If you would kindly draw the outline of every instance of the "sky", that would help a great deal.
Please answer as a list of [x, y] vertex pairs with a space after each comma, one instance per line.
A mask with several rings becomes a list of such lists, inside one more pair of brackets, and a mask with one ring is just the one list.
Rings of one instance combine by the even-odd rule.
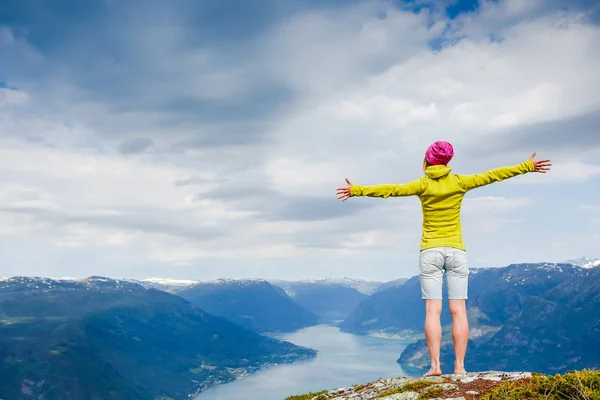
[[424, 151], [436, 139], [454, 144], [453, 172], [470, 174], [525, 161], [533, 152], [555, 164], [550, 174], [530, 174], [468, 192], [463, 207], [463, 232], [471, 267], [495, 267], [524, 262], [558, 262], [583, 256], [600, 258], [600, 3], [593, 0], [400, 1], [318, 0], [129, 0], [0, 0], [0, 276], [16, 275], [84, 277], [94, 275], [129, 278], [163, 277], [180, 279], [255, 278], [301, 279], [315, 277], [342, 276], [373, 280], [389, 280], [417, 275], [422, 216], [418, 198], [353, 198], [341, 203], [334, 190], [349, 181], [363, 185], [406, 182], [421, 177]]

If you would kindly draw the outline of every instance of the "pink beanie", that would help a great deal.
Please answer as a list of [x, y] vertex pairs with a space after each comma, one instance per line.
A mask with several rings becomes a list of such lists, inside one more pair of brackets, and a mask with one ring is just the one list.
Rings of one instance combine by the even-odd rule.
[[437, 141], [430, 146], [429, 146], [425, 154], [425, 157], [428, 162], [433, 165], [447, 165], [454, 156], [454, 151], [452, 146], [450, 143], [443, 141]]

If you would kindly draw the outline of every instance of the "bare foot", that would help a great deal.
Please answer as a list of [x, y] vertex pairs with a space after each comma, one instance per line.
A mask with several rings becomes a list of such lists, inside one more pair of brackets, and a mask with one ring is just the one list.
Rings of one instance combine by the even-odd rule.
[[454, 374], [456, 375], [460, 375], [467, 374], [467, 373], [462, 362], [457, 361], [456, 360], [454, 364], [455, 368]]
[[462, 367], [454, 366], [454, 375], [466, 375], [467, 373], [467, 371], [465, 371], [465, 367]]
[[438, 366], [438, 368], [431, 367], [429, 371], [425, 374], [424, 373], [423, 377], [437, 376], [441, 376], [442, 374], [441, 370]]

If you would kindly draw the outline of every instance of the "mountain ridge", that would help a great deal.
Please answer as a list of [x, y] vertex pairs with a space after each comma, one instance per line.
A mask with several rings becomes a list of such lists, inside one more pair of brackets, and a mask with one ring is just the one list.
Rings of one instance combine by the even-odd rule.
[[267, 280], [231, 280], [224, 279], [211, 282], [205, 282], [190, 286], [179, 292], [177, 294], [210, 313], [233, 321], [240, 325], [258, 332], [289, 332], [317, 324], [319, 319], [316, 314], [295, 302], [281, 288], [273, 286]]
[[292, 280], [276, 279], [269, 279], [270, 282], [285, 289], [289, 288], [291, 285], [302, 284], [336, 285], [344, 286], [356, 289], [358, 292], [368, 295], [374, 293], [384, 282], [353, 278], [343, 277], [334, 277], [324, 277], [309, 279]]
[[[597, 334], [600, 328], [600, 268], [587, 269], [569, 264], [553, 264], [545, 263], [540, 265], [530, 264], [516, 264], [499, 269], [486, 270], [470, 280], [470, 298], [467, 305], [472, 333], [465, 363], [476, 369], [495, 369], [507, 371], [526, 370], [548, 373], [559, 373], [574, 369], [600, 367], [600, 339]], [[425, 342], [422, 338], [406, 347], [398, 360], [401, 365], [426, 370], [429, 362]], [[442, 367], [452, 365], [454, 356], [451, 338], [448, 331], [450, 320], [445, 320], [445, 335], [441, 350]]]
[[570, 264], [582, 267], [587, 269], [594, 268], [600, 266], [600, 259], [596, 258], [584, 257], [580, 257], [582, 258], [568, 260], [564, 262]]
[[85, 278], [77, 281], [13, 277], [0, 282], [0, 398], [26, 400], [80, 400], [84, 398], [110, 400], [186, 399], [209, 386], [230, 381], [269, 365], [291, 362], [316, 356], [317, 351], [260, 335], [223, 318], [212, 316], [179, 296], [155, 289], [146, 289], [137, 283], [100, 277]]

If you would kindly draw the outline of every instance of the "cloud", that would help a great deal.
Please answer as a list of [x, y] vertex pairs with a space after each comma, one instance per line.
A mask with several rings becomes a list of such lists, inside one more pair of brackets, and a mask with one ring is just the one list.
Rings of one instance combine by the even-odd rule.
[[79, 224], [119, 231], [152, 233], [201, 240], [206, 240], [222, 235], [229, 219], [236, 218], [237, 212], [224, 209], [220, 204], [208, 201], [198, 202], [191, 201], [198, 188], [191, 187], [174, 187], [172, 182], [187, 173], [187, 170], [164, 164], [148, 164], [136, 159], [125, 159], [114, 156], [88, 155], [49, 148], [38, 148], [33, 145], [27, 145], [20, 148], [2, 147], [0, 155], [4, 162], [0, 170], [4, 180], [0, 192], [2, 199], [1, 212], [26, 216], [51, 234], [54, 229], [57, 234]]
[[[290, 100], [291, 93], [280, 85], [265, 78], [261, 65], [253, 66], [256, 62], [255, 42], [249, 40], [247, 49], [232, 49], [231, 44], [245, 35], [241, 33], [251, 27], [252, 35], [258, 35], [265, 27], [255, 20], [239, 24], [219, 5], [198, 7], [194, 2], [180, 2], [171, 6], [155, 2], [151, 11], [148, 4], [134, 1], [125, 5], [99, 3], [88, 9], [75, 3], [68, 13], [59, 13], [43, 4], [37, 4], [35, 12], [16, 5], [13, 15], [20, 15], [28, 29], [4, 28], [0, 50], [8, 61], [0, 67], [0, 76], [9, 76], [14, 83], [25, 82], [31, 93], [38, 101], [31, 113], [38, 118], [53, 119], [57, 116], [72, 123], [78, 122], [89, 127], [92, 135], [105, 143], [109, 141], [132, 143], [139, 139], [139, 133], [156, 144], [158, 150], [182, 152], [192, 147], [218, 146], [242, 143], [254, 146], [256, 154], [278, 113], [282, 112]], [[237, 6], [238, 12], [246, 11], [244, 18], [262, 19], [266, 13], [257, 12], [269, 5], [253, 1], [254, 7], [248, 8], [246, 3]], [[109, 31], [98, 18], [98, 14], [111, 21]], [[211, 14], [218, 14], [220, 24], [214, 24]], [[223, 29], [229, 24], [237, 26], [224, 34]], [[162, 134], [166, 131], [170, 132], [168, 139]]]
[[195, 175], [189, 177], [176, 180], [174, 183], [175, 187], [176, 186], [199, 185], [211, 183], [214, 183], [214, 180], [207, 178], [203, 178]]
[[586, 182], [592, 180], [600, 175], [600, 165], [590, 164], [578, 162], [572, 162], [553, 165], [551, 171], [546, 174], [531, 174], [520, 180], [515, 180], [511, 183], [520, 184], [543, 183], [552, 184], [556, 184], [568, 182]]
[[30, 99], [26, 93], [15, 89], [10, 88], [6, 88], [0, 87], [0, 107], [13, 106], [25, 103]]
[[353, 215], [367, 207], [365, 203], [354, 203], [341, 208], [335, 198], [328, 198], [304, 196], [288, 199], [287, 201], [271, 205], [271, 210], [265, 210], [264, 214], [268, 219], [283, 220], [318, 221], [328, 219], [334, 219]]
[[[556, 163], [551, 174], [511, 179], [529, 185], [490, 185], [464, 200], [464, 227], [476, 249], [475, 256], [499, 264], [542, 254], [547, 259], [564, 255], [544, 245], [551, 229], [535, 228], [540, 214], [555, 215], [555, 209], [578, 208], [578, 197], [595, 198], [600, 146], [598, 131], [600, 47], [597, 4], [587, 1], [481, 1], [478, 7], [450, 1], [399, 3], [380, 1], [249, 1], [232, 8], [212, 0], [205, 2], [98, 3], [86, 8], [79, 2], [61, 12], [40, 2], [28, 8], [20, 3], [1, 11], [0, 48], [0, 151], [0, 245], [8, 249], [5, 273], [13, 273], [27, 259], [26, 272], [71, 271], [87, 257], [95, 260], [79, 274], [119, 273], [130, 276], [179, 274], [184, 277], [294, 274], [297, 266], [308, 276], [339, 271], [381, 279], [410, 271], [420, 240], [421, 213], [418, 199], [355, 199], [339, 204], [334, 193], [347, 177], [357, 184], [400, 183], [420, 177], [424, 149], [432, 140], [447, 139], [456, 146], [453, 172], [470, 173], [523, 161], [534, 151]], [[581, 215], [573, 217], [564, 231], [581, 232], [588, 228]], [[523, 228], [518, 223], [536, 230], [526, 249], [517, 245]], [[17, 248], [39, 248], [40, 262], [18, 254]], [[591, 251], [590, 244], [580, 244], [573, 251]], [[377, 259], [377, 265], [365, 272], [365, 262]], [[41, 267], [51, 254], [57, 265]], [[561, 193], [562, 186], [542, 183], [570, 184], [568, 193]], [[168, 266], [186, 266], [176, 272]]]
[[238, 209], [255, 212], [255, 218], [264, 221], [317, 221], [330, 220], [352, 215], [368, 208], [369, 204], [356, 202], [340, 205], [335, 195], [325, 196], [322, 192], [312, 196], [308, 193], [300, 194], [287, 194], [263, 184], [255, 186], [242, 182], [222, 183], [214, 189], [197, 195], [194, 199], [198, 201], [209, 199], [221, 201]]
[[123, 154], [134, 154], [142, 152], [152, 146], [154, 142], [148, 138], [134, 138], [130, 139], [127, 139], [121, 142], [122, 143], [118, 146], [118, 150]]
[[[402, 46], [396, 59], [380, 73], [368, 74], [368, 79], [353, 79], [338, 90], [330, 91], [299, 111], [296, 117], [279, 131], [281, 153], [293, 154], [292, 158], [284, 157], [287, 163], [297, 165], [286, 184], [292, 186], [309, 174], [302, 172], [326, 161], [355, 179], [408, 180], [417, 173], [424, 149], [432, 141], [439, 138], [450, 140], [457, 146], [457, 157], [454, 163], [459, 167], [490, 167], [504, 165], [511, 156], [515, 163], [523, 160], [539, 147], [532, 146], [535, 140], [555, 158], [559, 149], [562, 154], [561, 141], [544, 140], [545, 127], [559, 122], [553, 130], [554, 137], [563, 137], [567, 142], [567, 131], [583, 137], [582, 127], [588, 131], [586, 155], [599, 150], [600, 144], [594, 138], [593, 122], [580, 117], [594, 114], [599, 107], [595, 77], [600, 61], [593, 49], [597, 47], [599, 30], [585, 23], [578, 15], [568, 17], [569, 29], [557, 24], [566, 17], [557, 13], [551, 13], [515, 24], [502, 25], [506, 36], [500, 43], [484, 38], [466, 38], [437, 52], [408, 48], [409, 59], [403, 60]], [[361, 30], [348, 34], [345, 40], [360, 49]], [[463, 22], [463, 30], [470, 26], [483, 24], [475, 15]], [[409, 36], [423, 42], [429, 39], [425, 30]], [[576, 75], [572, 73], [572, 63], [582, 66]], [[320, 67], [326, 77], [328, 73], [328, 64]], [[569, 154], [570, 161], [579, 158], [580, 154]], [[505, 143], [526, 141], [516, 147]], [[318, 181], [329, 171], [323, 169]], [[517, 151], [521, 152], [521, 158], [513, 158]], [[300, 77], [305, 87], [312, 87]], [[330, 70], [338, 71], [334, 63]], [[411, 27], [405, 23], [397, 26]], [[340, 62], [352, 66], [352, 62]], [[399, 36], [410, 35], [408, 31]]]
[[596, 223], [600, 222], [600, 204], [588, 204], [584, 205], [580, 205], [579, 210], [580, 208], [580, 214], [582, 214], [584, 218], [585, 218], [592, 223]]
[[519, 209], [532, 205], [533, 201], [529, 198], [509, 198], [488, 196], [490, 197], [465, 198], [463, 209], [463, 217], [465, 229], [472, 233], [487, 234], [501, 231], [512, 224], [515, 224], [523, 221]]
[[[564, 119], [557, 119], [539, 123], [527, 124], [518, 127], [506, 129], [502, 134], [501, 138], [494, 140], [493, 145], [497, 152], [504, 153], [517, 153], [526, 154], [530, 152], [537, 151], [540, 156], [554, 158], [558, 156], [564, 159], [592, 159], [597, 155], [600, 149], [600, 133], [598, 129], [600, 122], [600, 112], [596, 112], [581, 114]], [[482, 138], [473, 141], [469, 146], [468, 150], [472, 152], [487, 152], [491, 142]]]
[[527, 198], [508, 198], [489, 196], [487, 197], [466, 198], [464, 201], [464, 208], [467, 213], [474, 212], [472, 213], [493, 214], [501, 214], [505, 212], [514, 210], [514, 209], [529, 205], [531, 204], [531, 199]]
[[588, 204], [584, 205], [579, 206], [582, 210], [596, 212], [600, 212], [600, 205], [597, 205]]

